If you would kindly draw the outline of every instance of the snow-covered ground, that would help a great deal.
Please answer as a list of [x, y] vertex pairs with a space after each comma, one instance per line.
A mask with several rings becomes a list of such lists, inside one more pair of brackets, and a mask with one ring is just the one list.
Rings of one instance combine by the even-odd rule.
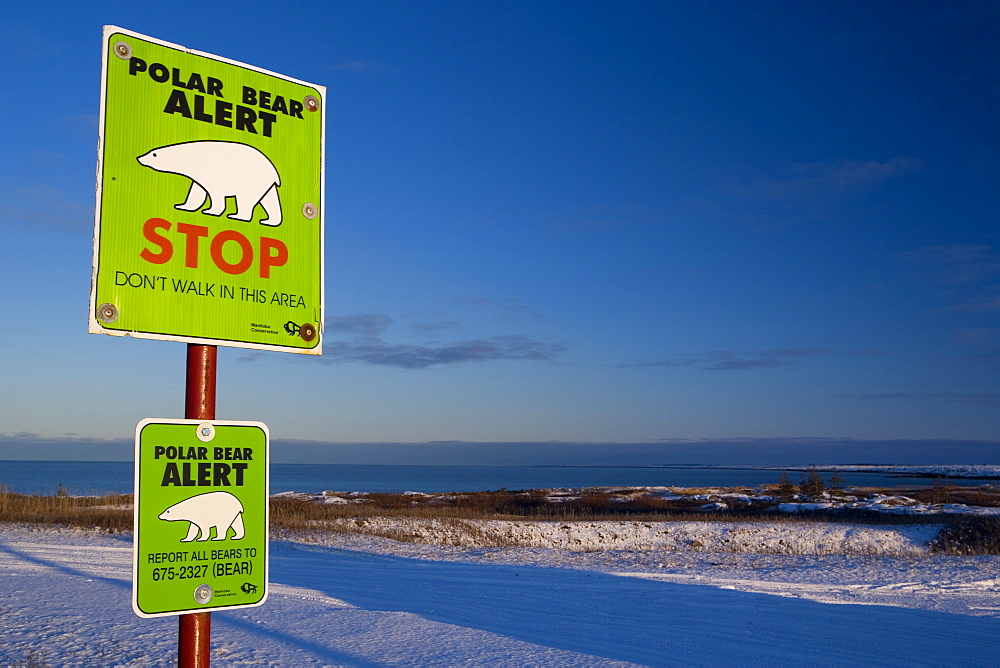
[[[212, 649], [215, 665], [450, 666], [464, 665], [539, 666], [609, 665], [780, 666], [790, 665], [969, 666], [996, 665], [1000, 650], [1000, 557], [948, 557], [928, 555], [922, 547], [937, 527], [920, 526], [875, 527], [782, 522], [779, 536], [763, 527], [702, 523], [677, 524], [674, 544], [626, 544], [623, 528], [593, 521], [572, 531], [553, 523], [549, 540], [541, 523], [521, 523], [537, 544], [566, 545], [567, 535], [582, 540], [574, 547], [483, 548], [405, 543], [356, 534], [308, 534], [272, 541], [269, 600], [259, 608], [212, 613]], [[177, 623], [174, 618], [140, 619], [131, 611], [131, 537], [0, 524], [0, 664], [101, 665], [167, 665], [176, 661]], [[838, 540], [846, 546], [852, 533], [859, 548], [846, 554], [825, 553], [816, 546]], [[743, 549], [724, 540], [739, 535]]]
[[724, 522], [672, 521], [668, 522], [608, 520], [562, 522], [521, 520], [481, 520], [373, 517], [349, 519], [327, 522], [332, 527], [352, 527], [363, 532], [390, 537], [405, 536], [409, 542], [470, 547], [527, 547], [560, 548], [548, 551], [560, 562], [567, 552], [638, 552], [659, 554], [680, 552], [777, 554], [782, 555], [911, 556], [927, 555], [927, 543], [939, 533], [940, 525], [917, 525], [902, 530], [898, 527], [811, 522], [805, 523], [764, 521]]

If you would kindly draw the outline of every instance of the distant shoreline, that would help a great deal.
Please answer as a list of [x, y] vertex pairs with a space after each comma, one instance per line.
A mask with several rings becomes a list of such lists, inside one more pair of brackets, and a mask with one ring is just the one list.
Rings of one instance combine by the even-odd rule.
[[[908, 478], [936, 478], [981, 479], [1000, 480], [1000, 465], [876, 465], [862, 464], [805, 466], [801, 465], [789, 466], [757, 465], [710, 465], [706, 464], [686, 465], [667, 464], [663, 465], [629, 466], [602, 466], [598, 468], [636, 468], [686, 470], [692, 469], [785, 471], [806, 472], [813, 470], [823, 473], [841, 472], [846, 473], [875, 473], [888, 474]], [[568, 465], [564, 468], [589, 468], [586, 466]]]
[[[393, 466], [411, 468], [447, 468], [451, 469], [492, 468], [555, 469], [611, 469], [658, 470], [782, 471], [806, 473], [814, 469], [821, 473], [867, 473], [888, 475], [893, 477], [929, 479], [941, 478], [964, 479], [1000, 480], [1000, 465], [976, 465], [968, 464], [934, 465], [848, 464], [801, 465], [717, 464], [646, 464], [640, 465], [618, 464], [534, 464], [528, 465], [506, 464], [484, 464], [480, 465], [458, 464], [380, 464], [324, 463], [325, 466], [376, 467]], [[91, 463], [133, 465], [131, 460], [16, 460], [0, 460], [0, 465], [5, 462], [63, 464]], [[272, 466], [311, 466], [305, 462], [272, 462]]]

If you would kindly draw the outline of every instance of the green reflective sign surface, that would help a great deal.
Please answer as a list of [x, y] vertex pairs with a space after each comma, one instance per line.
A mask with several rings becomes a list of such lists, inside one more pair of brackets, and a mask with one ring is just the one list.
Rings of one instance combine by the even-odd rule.
[[326, 89], [110, 26], [104, 31], [104, 60], [93, 278], [90, 311], [90, 332], [315, 354], [320, 354], [323, 311], [323, 157]]
[[133, 588], [133, 609], [139, 616], [150, 617], [262, 605], [267, 596], [268, 568], [268, 427], [258, 422], [246, 422], [148, 419], [140, 422], [136, 429]]

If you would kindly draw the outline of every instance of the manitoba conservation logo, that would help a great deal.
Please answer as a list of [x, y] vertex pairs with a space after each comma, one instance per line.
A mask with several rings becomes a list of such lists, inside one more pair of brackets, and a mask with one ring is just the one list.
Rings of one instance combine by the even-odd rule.
[[306, 341], [312, 341], [316, 336], [316, 327], [310, 323], [306, 323], [299, 325], [292, 321], [287, 321], [284, 326], [285, 331], [291, 336], [299, 336]]

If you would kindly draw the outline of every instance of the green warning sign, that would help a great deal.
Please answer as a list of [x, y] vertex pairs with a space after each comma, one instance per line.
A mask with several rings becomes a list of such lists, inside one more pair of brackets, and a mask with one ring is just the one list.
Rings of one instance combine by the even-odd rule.
[[323, 269], [325, 88], [111, 26], [105, 26], [93, 271], [89, 332], [321, 355], [323, 312]]
[[133, 610], [144, 618], [261, 605], [268, 595], [268, 428], [262, 423], [252, 422], [145, 419], [136, 428], [133, 587]]

